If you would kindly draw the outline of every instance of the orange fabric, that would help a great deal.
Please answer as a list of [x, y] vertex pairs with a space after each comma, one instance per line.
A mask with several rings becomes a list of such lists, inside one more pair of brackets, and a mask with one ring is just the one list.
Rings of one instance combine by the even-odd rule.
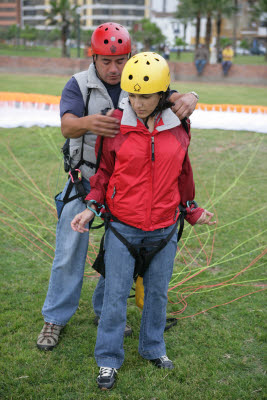
[[[13, 101], [25, 103], [39, 103], [55, 105], [60, 103], [60, 96], [47, 95], [26, 93], [14, 92], [0, 92], [0, 101], [4, 102]], [[196, 109], [207, 111], [220, 111], [225, 112], [230, 111], [234, 112], [257, 113], [267, 113], [267, 106], [256, 105], [222, 104], [213, 104], [197, 103]]]

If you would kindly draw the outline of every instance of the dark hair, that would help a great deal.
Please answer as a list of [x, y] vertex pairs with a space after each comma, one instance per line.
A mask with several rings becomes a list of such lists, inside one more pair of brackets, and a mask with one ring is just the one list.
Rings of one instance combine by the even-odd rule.
[[158, 104], [154, 110], [150, 115], [151, 116], [153, 116], [159, 112], [161, 112], [166, 109], [169, 108], [170, 108], [175, 104], [170, 101], [169, 102], [170, 92], [170, 88], [169, 86], [166, 92], [162, 92], [164, 91], [158, 92], [158, 93], [161, 97]]

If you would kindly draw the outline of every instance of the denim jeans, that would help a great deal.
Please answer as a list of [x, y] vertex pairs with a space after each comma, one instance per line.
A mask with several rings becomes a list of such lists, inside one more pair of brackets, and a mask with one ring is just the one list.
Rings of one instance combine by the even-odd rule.
[[230, 69], [232, 65], [232, 62], [230, 61], [223, 61], [222, 63], [222, 67], [224, 75], [225, 76], [227, 76]]
[[[89, 240], [89, 232], [81, 234], [73, 231], [70, 224], [75, 215], [81, 212], [85, 209], [85, 205], [80, 199], [76, 199], [65, 205], [57, 224], [56, 237], [56, 248], [47, 295], [43, 307], [42, 312], [45, 321], [59, 325], [65, 325], [76, 311], [78, 307], [83, 280], [85, 264]], [[96, 306], [95, 313], [100, 316], [102, 306], [104, 290], [104, 284], [98, 286], [94, 296]], [[85, 190], [89, 193], [90, 189], [90, 185], [88, 180], [83, 179]], [[68, 186], [68, 181], [60, 197], [63, 198]], [[73, 188], [70, 197], [76, 194], [75, 188]]]
[[[133, 281], [133, 275], [135, 263], [126, 246], [108, 229], [106, 234], [105, 245], [105, 264], [106, 272], [104, 298], [103, 306], [98, 328], [95, 350], [95, 358], [98, 366], [120, 368], [124, 360], [124, 352], [123, 345], [127, 308], [127, 300]], [[177, 232], [164, 248], [155, 255], [143, 279], [145, 293], [139, 340], [139, 354], [146, 359], [154, 359], [167, 354], [163, 335], [166, 322], [167, 292], [173, 269], [173, 264], [177, 246]], [[147, 232], [118, 223], [112, 222], [113, 227], [130, 242], [134, 244], [145, 243], [149, 247], [149, 242], [157, 241], [167, 237], [173, 226], [151, 232]]]
[[206, 64], [206, 60], [202, 59], [200, 60], [196, 60], [195, 63], [197, 70], [199, 74], [202, 74], [204, 68]]

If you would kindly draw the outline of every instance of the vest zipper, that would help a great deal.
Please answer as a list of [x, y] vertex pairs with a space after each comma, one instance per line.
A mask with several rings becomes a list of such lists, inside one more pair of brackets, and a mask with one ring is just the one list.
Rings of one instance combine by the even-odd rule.
[[155, 161], [154, 144], [154, 136], [152, 136], [151, 139], [151, 143], [152, 157], [152, 161]]

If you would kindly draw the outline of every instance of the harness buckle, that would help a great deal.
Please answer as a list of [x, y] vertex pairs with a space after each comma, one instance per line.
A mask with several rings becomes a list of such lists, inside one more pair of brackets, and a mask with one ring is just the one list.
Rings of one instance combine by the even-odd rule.
[[[73, 184], [74, 182], [75, 184], [75, 181], [77, 178], [80, 182], [82, 179], [82, 174], [80, 170], [81, 169], [74, 169], [76, 170], [69, 171], [69, 175]], [[77, 177], [75, 180], [75, 177], [73, 177], [73, 173], [76, 172], [77, 172]]]

